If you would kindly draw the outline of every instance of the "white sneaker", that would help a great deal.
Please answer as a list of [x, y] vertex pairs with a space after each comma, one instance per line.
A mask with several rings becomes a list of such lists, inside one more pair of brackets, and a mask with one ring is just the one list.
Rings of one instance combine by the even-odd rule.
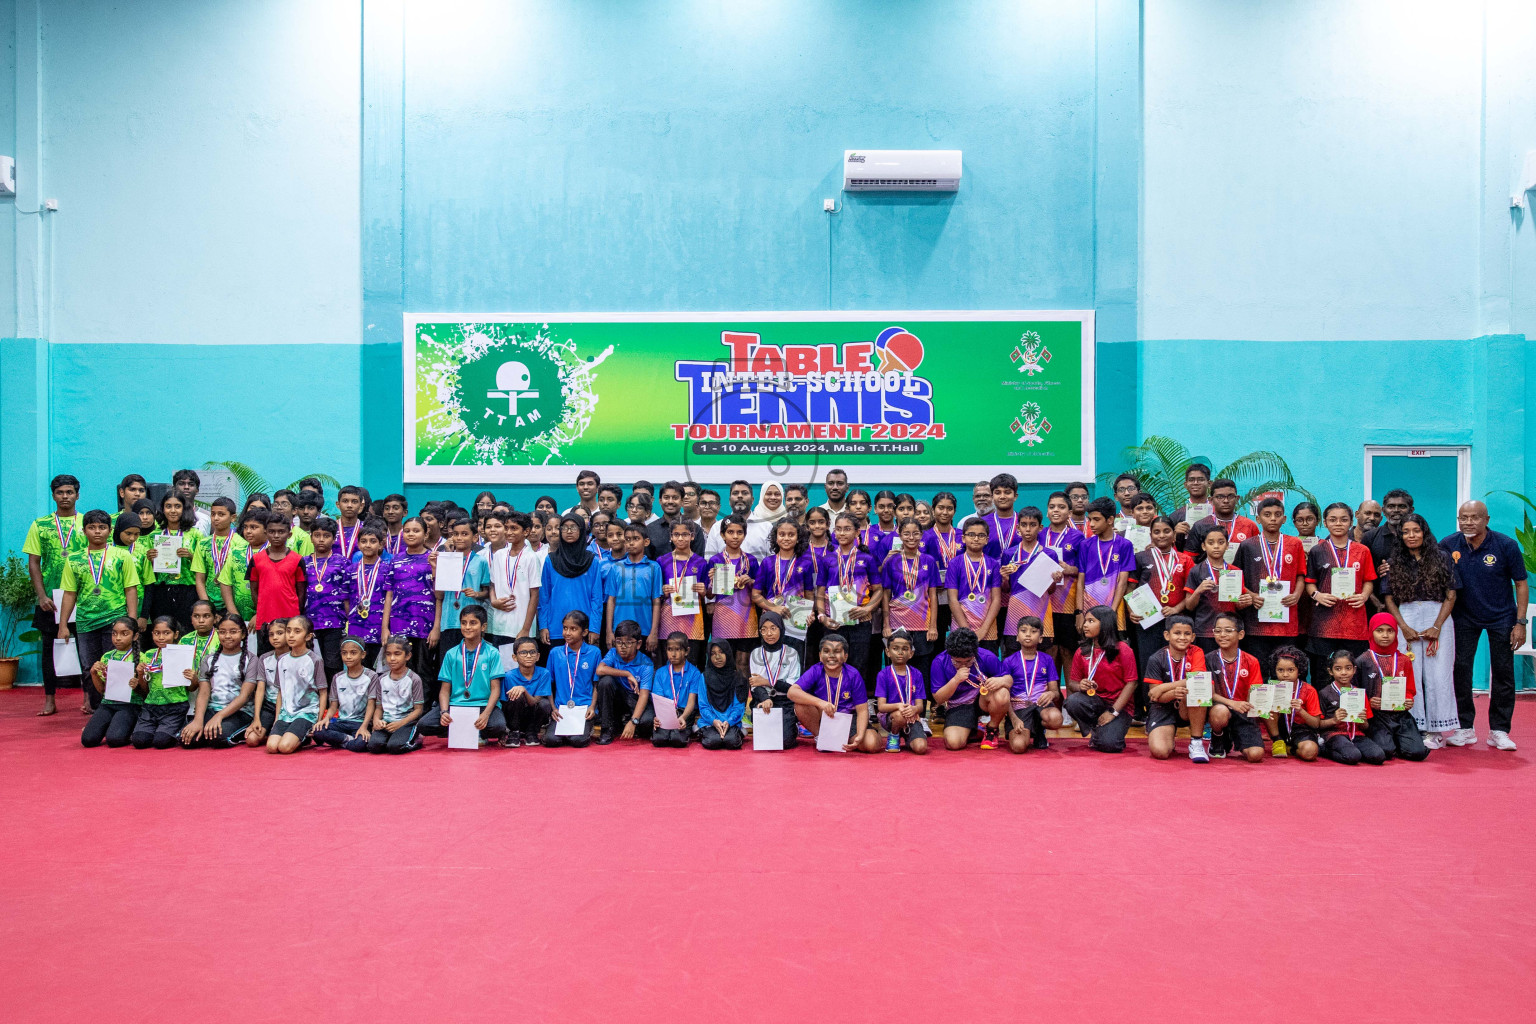
[[1427, 749], [1442, 749], [1445, 745], [1445, 738], [1439, 733], [1433, 732], [1421, 733], [1422, 741]]
[[1517, 750], [1517, 746], [1507, 732], [1495, 730], [1490, 732], [1487, 742], [1490, 746], [1498, 750], [1505, 751], [1513, 751]]
[[1445, 741], [1452, 746], [1462, 747], [1475, 745], [1477, 738], [1475, 729], [1466, 728], [1455, 730]]
[[1206, 751], [1204, 741], [1200, 739], [1191, 739], [1189, 744], [1188, 755], [1190, 760], [1195, 763], [1208, 763], [1209, 757]]

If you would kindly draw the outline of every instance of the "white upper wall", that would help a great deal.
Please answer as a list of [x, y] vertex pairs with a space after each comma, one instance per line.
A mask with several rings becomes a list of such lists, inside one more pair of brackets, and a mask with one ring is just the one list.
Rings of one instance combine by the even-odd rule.
[[1439, 0], [1147, 0], [1144, 10], [1145, 142], [1140, 336], [1151, 339], [1388, 339], [1463, 338], [1478, 335], [1482, 4]]

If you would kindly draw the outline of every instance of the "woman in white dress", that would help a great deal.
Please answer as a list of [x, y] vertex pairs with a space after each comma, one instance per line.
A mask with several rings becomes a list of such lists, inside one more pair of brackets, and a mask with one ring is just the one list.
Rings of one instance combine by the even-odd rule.
[[1426, 521], [1417, 514], [1408, 514], [1401, 523], [1399, 539], [1389, 560], [1379, 571], [1385, 603], [1399, 623], [1399, 647], [1412, 657], [1418, 685], [1418, 696], [1411, 710], [1426, 745], [1432, 749], [1444, 747], [1443, 733], [1460, 728], [1454, 691], [1455, 638], [1453, 629], [1441, 633], [1455, 603], [1460, 581], [1454, 564], [1438, 546]]

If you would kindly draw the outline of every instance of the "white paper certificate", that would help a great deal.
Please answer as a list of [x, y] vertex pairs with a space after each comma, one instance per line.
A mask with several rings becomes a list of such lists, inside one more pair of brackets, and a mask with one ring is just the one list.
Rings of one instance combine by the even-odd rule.
[[195, 685], [185, 678], [184, 671], [194, 668], [195, 647], [189, 644], [169, 645], [162, 649], [162, 667], [161, 686], [166, 689]]
[[1217, 599], [1222, 602], [1235, 602], [1242, 597], [1243, 577], [1241, 572], [1230, 570], [1218, 570], [1217, 575], [1218, 588]]
[[1131, 542], [1134, 551], [1138, 553], [1147, 548], [1150, 543], [1150, 526], [1132, 525], [1125, 530], [1124, 537]]
[[1054, 584], [1053, 574], [1059, 569], [1059, 564], [1042, 552], [1024, 569], [1021, 581], [1024, 587], [1037, 596], [1044, 596]]
[[1336, 567], [1331, 570], [1330, 581], [1330, 593], [1338, 597], [1351, 597], [1356, 595], [1356, 569], [1352, 567]]
[[789, 597], [784, 602], [790, 613], [785, 620], [785, 628], [788, 635], [794, 639], [805, 640], [809, 625], [814, 618], [815, 610], [814, 600], [802, 597]]
[[1381, 708], [1385, 711], [1402, 711], [1407, 709], [1407, 682], [1405, 676], [1384, 677], [1382, 682], [1381, 693]]
[[1283, 581], [1275, 582], [1266, 581], [1260, 585], [1260, 593], [1263, 599], [1257, 613], [1258, 622], [1284, 623], [1289, 622], [1290, 609], [1282, 603], [1283, 598], [1289, 595], [1289, 584]]
[[1315, 536], [1305, 536], [1299, 538], [1305, 553], [1309, 554], [1320, 540]]
[[1278, 713], [1285, 714], [1290, 712], [1292, 703], [1295, 699], [1296, 685], [1294, 681], [1271, 680], [1270, 684], [1274, 693], [1274, 708]]
[[669, 730], [677, 730], [681, 726], [676, 705], [671, 699], [653, 694], [651, 700], [653, 711], [655, 718], [654, 727]]
[[105, 700], [121, 703], [130, 703], [133, 695], [132, 686], [134, 675], [134, 666], [126, 660], [114, 659], [106, 662], [106, 678], [104, 694]]
[[1213, 683], [1212, 674], [1208, 671], [1191, 671], [1186, 673], [1184, 681], [1186, 688], [1186, 695], [1184, 702], [1186, 707], [1210, 707], [1213, 702]]
[[81, 674], [81, 667], [75, 640], [53, 640], [53, 665], [56, 676], [62, 677], [77, 676]]
[[1185, 510], [1185, 522], [1192, 526], [1213, 514], [1213, 505], [1207, 501], [1203, 503], [1187, 503]]
[[691, 617], [698, 613], [699, 608], [698, 595], [694, 589], [695, 581], [692, 576], [678, 577], [674, 582], [676, 588], [670, 597], [670, 613], [676, 617]]
[[757, 751], [783, 751], [783, 716], [786, 712], [781, 708], [774, 708], [767, 711], [753, 709], [753, 749]]
[[437, 591], [448, 593], [455, 593], [463, 589], [463, 581], [465, 566], [465, 555], [461, 552], [444, 551], [437, 552], [434, 586]]
[[556, 736], [578, 736], [584, 734], [586, 716], [590, 705], [576, 705], [575, 707], [561, 705], [558, 709], [560, 717], [556, 723]]
[[844, 744], [848, 742], [852, 725], [853, 715], [847, 712], [840, 712], [832, 716], [823, 713], [816, 746], [818, 750], [842, 753]]
[[1365, 719], [1366, 694], [1364, 689], [1357, 687], [1345, 687], [1340, 690], [1339, 709], [1345, 721], [1353, 723], [1363, 723]]
[[730, 596], [735, 590], [735, 569], [731, 564], [722, 562], [714, 566], [711, 570], [711, 592], [717, 596]]
[[179, 574], [181, 570], [181, 560], [176, 553], [182, 543], [179, 536], [163, 535], [155, 541], [152, 569], [155, 574]]
[[[52, 591], [52, 599], [55, 606], [55, 620], [57, 620], [57, 612], [62, 606], [62, 596], [64, 592], [62, 589], [56, 589]], [[76, 607], [72, 609], [69, 621], [71, 623], [75, 623], [78, 604], [78, 594], [77, 599]]]
[[450, 721], [448, 729], [448, 749], [464, 749], [477, 750], [479, 746], [479, 733], [474, 724], [479, 712], [479, 708], [469, 707], [450, 707]]
[[840, 587], [835, 587], [828, 590], [829, 608], [829, 613], [833, 620], [843, 625], [853, 625], [855, 621], [850, 614], [851, 610], [857, 606], [858, 602], [851, 589]]
[[1248, 717], [1257, 718], [1266, 718], [1274, 711], [1274, 690], [1270, 683], [1250, 685], [1248, 693], [1248, 702], [1250, 706]]
[[1127, 609], [1141, 617], [1140, 624], [1144, 629], [1159, 622], [1164, 618], [1161, 605], [1151, 587], [1144, 583], [1127, 594], [1125, 600]]

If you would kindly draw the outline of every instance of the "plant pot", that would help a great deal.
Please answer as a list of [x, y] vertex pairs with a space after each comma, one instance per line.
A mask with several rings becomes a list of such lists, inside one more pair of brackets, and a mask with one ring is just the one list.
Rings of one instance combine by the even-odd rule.
[[9, 657], [11, 658], [0, 658], [0, 690], [8, 690], [14, 687], [19, 667], [19, 658]]

